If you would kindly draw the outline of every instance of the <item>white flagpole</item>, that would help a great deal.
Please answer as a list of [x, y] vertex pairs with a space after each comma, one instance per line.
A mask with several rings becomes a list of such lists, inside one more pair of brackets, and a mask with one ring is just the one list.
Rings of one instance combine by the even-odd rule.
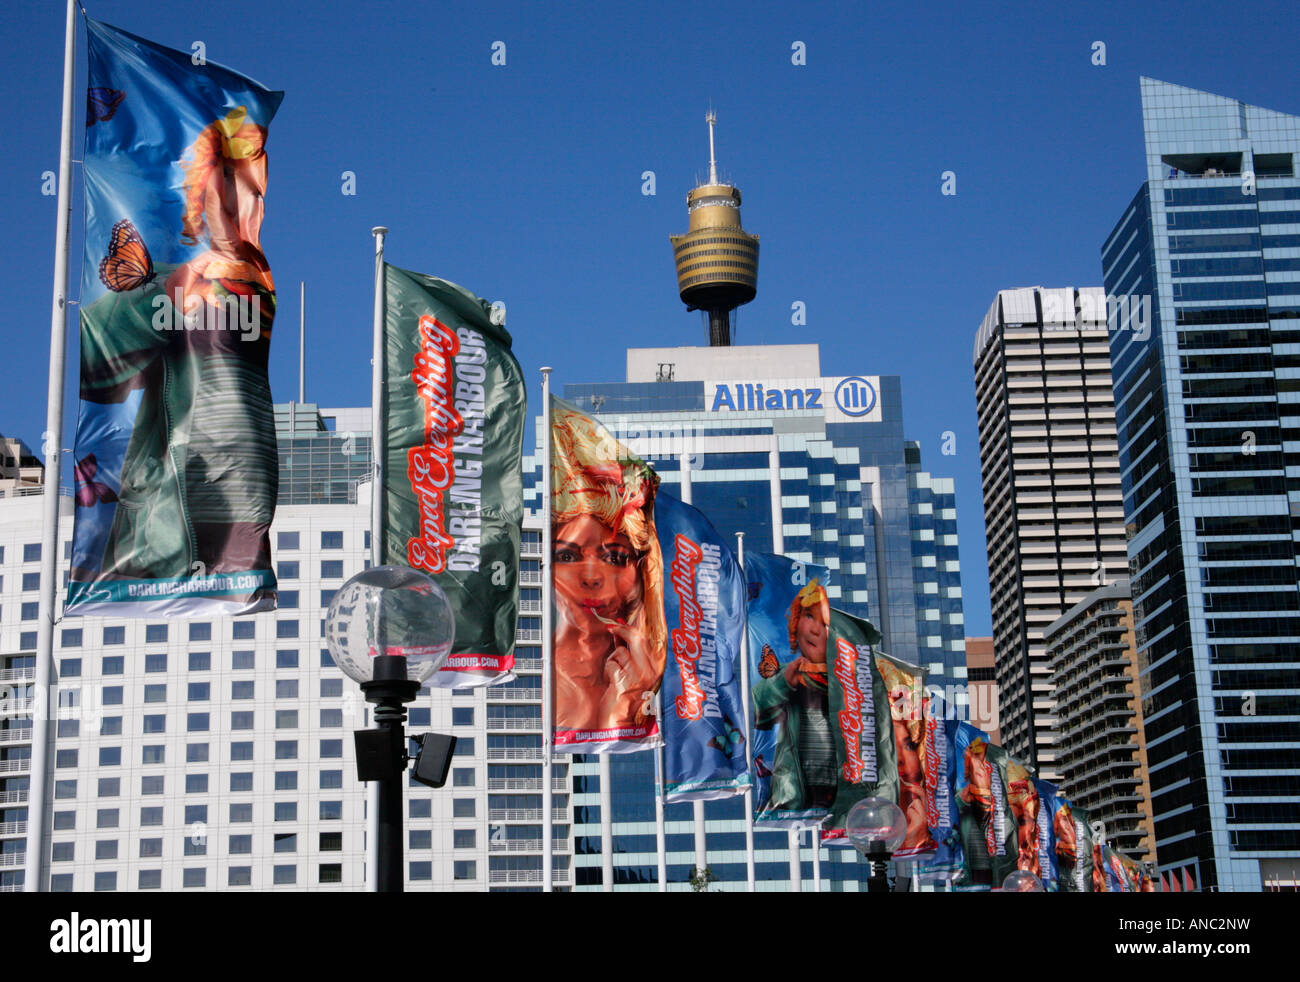
[[305, 404], [305, 282], [300, 280], [300, 337], [298, 404]]
[[598, 756], [599, 764], [602, 856], [602, 892], [613, 892], [613, 864], [612, 841], [613, 835], [611, 783], [612, 779], [610, 754], [602, 753]]
[[55, 260], [52, 300], [49, 381], [46, 431], [43, 436], [44, 469], [42, 546], [40, 576], [38, 643], [32, 717], [31, 771], [24, 865], [24, 892], [36, 892], [42, 889], [45, 866], [45, 831], [48, 817], [49, 709], [56, 700], [50, 699], [56, 598], [59, 562], [58, 543], [65, 357], [69, 226], [71, 202], [71, 166], [75, 37], [75, 0], [68, 0], [66, 12], [63, 91], [57, 196]]
[[[744, 793], [747, 884], [747, 892], [756, 892], [753, 805], [754, 792], [752, 758], [752, 717], [747, 634], [747, 601], [748, 591], [747, 578], [743, 578], [745, 611], [745, 624], [742, 629], [739, 659], [745, 739], [745, 751], [750, 780]], [[737, 558], [743, 574], [744, 566], [744, 532], [737, 532]]]
[[[658, 892], [667, 892], [665, 803], [663, 745], [654, 749], [655, 761], [655, 801]], [[656, 719], [663, 721], [661, 693], [656, 693]]]
[[810, 841], [812, 852], [813, 873], [814, 881], [813, 892], [821, 893], [821, 860], [820, 855], [821, 851], [820, 832], [820, 827], [813, 827], [809, 830], [811, 834]]
[[[693, 805], [693, 822], [695, 857], [695, 865], [698, 875], [702, 875], [707, 866], [707, 853], [705, 804], [704, 800], [694, 800]], [[689, 505], [693, 504], [690, 464], [690, 454], [685, 449], [679, 453], [681, 501]]]
[[[384, 323], [386, 312], [386, 284], [384, 254], [386, 227], [378, 226], [371, 228], [375, 241], [374, 293], [372, 356], [372, 391], [371, 434], [372, 461], [370, 544], [371, 566], [382, 565], [382, 521], [385, 436], [383, 408], [385, 364]], [[378, 780], [367, 784], [366, 837], [366, 889], [371, 892], [379, 892], [378, 814], [381, 789]]]
[[553, 798], [552, 785], [553, 725], [552, 678], [553, 666], [553, 632], [552, 619], [553, 573], [551, 454], [550, 367], [542, 367], [542, 424], [546, 433], [540, 442], [543, 449], [541, 493], [542, 499], [542, 553], [541, 564], [543, 572], [542, 603], [542, 729], [543, 751], [543, 833], [542, 892], [553, 892]]
[[[780, 470], [780, 460], [779, 449], [774, 445], [769, 452], [769, 490], [774, 553], [784, 555], [783, 517], [781, 505]], [[790, 888], [792, 892], [802, 892], [802, 881], [800, 835], [798, 830], [790, 829], [787, 836], [788, 840]]]

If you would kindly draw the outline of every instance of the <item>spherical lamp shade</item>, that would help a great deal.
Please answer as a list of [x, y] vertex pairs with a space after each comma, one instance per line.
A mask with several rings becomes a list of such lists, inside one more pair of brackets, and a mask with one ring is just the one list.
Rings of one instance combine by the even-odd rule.
[[428, 574], [407, 567], [379, 566], [353, 576], [336, 592], [326, 616], [325, 632], [328, 648], [336, 664], [357, 683], [374, 679], [374, 658], [404, 655], [409, 679], [422, 684], [442, 666], [453, 644], [455, 631], [454, 615], [445, 593]]
[[1002, 887], [1003, 892], [1045, 892], [1041, 879], [1031, 872], [1026, 870], [1015, 870], [1008, 875], [1003, 882]]
[[852, 806], [846, 819], [846, 835], [862, 855], [883, 851], [891, 853], [902, 843], [906, 833], [906, 820], [904, 814], [896, 803], [876, 797], [869, 797], [859, 801]]

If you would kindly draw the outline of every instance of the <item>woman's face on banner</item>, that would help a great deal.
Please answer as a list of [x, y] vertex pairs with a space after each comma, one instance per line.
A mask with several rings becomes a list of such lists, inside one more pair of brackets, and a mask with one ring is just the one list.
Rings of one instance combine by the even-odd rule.
[[827, 634], [826, 629], [819, 616], [817, 607], [807, 607], [802, 610], [796, 629], [796, 639], [800, 654], [812, 661], [818, 663], [825, 662]]
[[554, 574], [556, 590], [576, 606], [608, 620], [625, 619], [630, 605], [641, 597], [638, 554], [624, 534], [614, 534], [592, 515], [582, 515], [557, 528], [554, 543]]

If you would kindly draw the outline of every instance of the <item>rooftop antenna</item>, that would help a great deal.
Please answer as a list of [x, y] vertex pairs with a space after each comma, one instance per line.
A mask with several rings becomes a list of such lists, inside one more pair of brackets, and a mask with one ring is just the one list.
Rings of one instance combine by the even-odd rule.
[[706, 121], [709, 127], [710, 158], [709, 163], [709, 183], [715, 186], [718, 182], [715, 155], [714, 136], [714, 129], [716, 122], [716, 115], [711, 108], [706, 115]]

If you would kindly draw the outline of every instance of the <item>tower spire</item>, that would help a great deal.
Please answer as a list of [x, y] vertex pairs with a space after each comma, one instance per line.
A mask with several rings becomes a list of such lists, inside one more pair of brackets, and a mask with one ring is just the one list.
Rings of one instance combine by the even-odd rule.
[[709, 141], [710, 147], [709, 170], [709, 182], [712, 186], [718, 184], [715, 155], [714, 142], [714, 129], [716, 122], [716, 115], [711, 108], [706, 115], [706, 121], [709, 127]]

